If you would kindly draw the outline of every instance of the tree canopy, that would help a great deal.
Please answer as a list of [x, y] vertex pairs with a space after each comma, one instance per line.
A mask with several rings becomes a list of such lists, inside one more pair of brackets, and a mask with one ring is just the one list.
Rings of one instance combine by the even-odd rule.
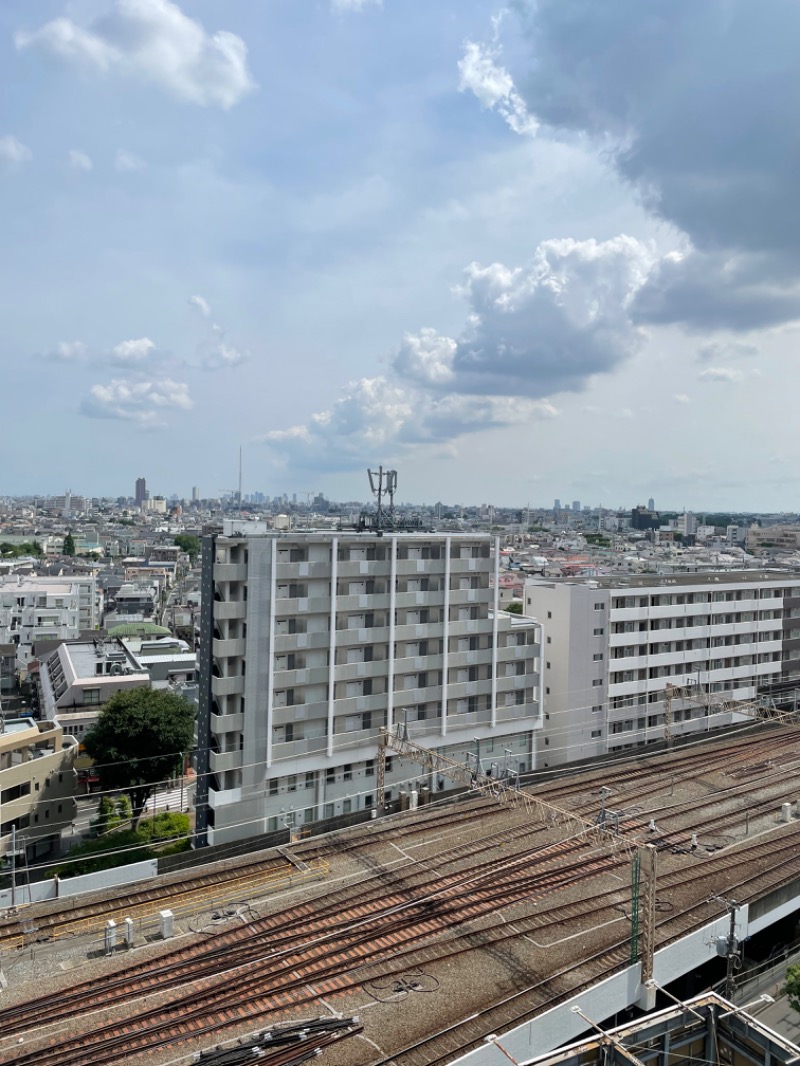
[[788, 967], [786, 971], [786, 975], [785, 984], [783, 990], [787, 995], [788, 1001], [795, 1011], [800, 1012], [800, 965], [796, 964]]
[[64, 538], [62, 551], [64, 556], [75, 556], [76, 552], [74, 537], [71, 532], [68, 532]]
[[43, 553], [40, 542], [34, 540], [20, 543], [16, 545], [5, 541], [0, 544], [0, 555], [6, 557], [10, 557], [14, 558], [22, 556], [30, 556], [41, 557]]
[[87, 752], [95, 762], [102, 789], [127, 792], [131, 799], [135, 827], [150, 796], [157, 784], [173, 776], [180, 769], [182, 753], [188, 752], [193, 745], [195, 711], [193, 705], [182, 697], [165, 691], [139, 688], [117, 693], [102, 710], [96, 724], [86, 735], [83, 742]]
[[189, 555], [192, 562], [196, 559], [200, 551], [200, 542], [198, 537], [187, 534], [177, 534], [174, 539], [174, 543]]

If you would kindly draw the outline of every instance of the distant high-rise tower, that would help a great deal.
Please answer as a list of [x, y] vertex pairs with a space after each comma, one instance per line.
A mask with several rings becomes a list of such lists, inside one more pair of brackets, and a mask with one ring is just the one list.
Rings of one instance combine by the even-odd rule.
[[556, 511], [560, 511], [561, 509], [561, 503], [560, 499], [555, 499], [554, 502], [554, 510]]
[[572, 503], [572, 508], [573, 512], [579, 512], [581, 508], [580, 501], [575, 499]]
[[650, 497], [648, 501], [648, 511], [653, 512], [655, 511], [655, 503], [654, 498]]
[[135, 493], [135, 502], [137, 506], [141, 506], [146, 501], [148, 496], [146, 486], [146, 481], [144, 477], [141, 477], [136, 480]]
[[197, 486], [193, 486], [192, 491], [192, 502], [197, 502], [199, 499], [199, 489]]

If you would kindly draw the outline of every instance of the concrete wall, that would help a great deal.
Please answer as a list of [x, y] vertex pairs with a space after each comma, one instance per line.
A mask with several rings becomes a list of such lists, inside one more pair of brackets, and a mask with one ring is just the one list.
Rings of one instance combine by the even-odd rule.
[[[15, 893], [16, 905], [66, 898], [85, 893], [100, 891], [112, 887], [146, 880], [157, 876], [158, 864], [156, 860], [146, 860], [141, 862], [103, 871], [58, 880], [52, 879], [18, 886]], [[0, 892], [0, 909], [12, 907], [12, 891], [8, 889]]]

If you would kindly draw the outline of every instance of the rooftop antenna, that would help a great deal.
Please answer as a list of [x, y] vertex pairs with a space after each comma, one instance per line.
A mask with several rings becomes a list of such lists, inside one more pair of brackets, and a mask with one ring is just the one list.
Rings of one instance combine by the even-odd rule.
[[238, 507], [240, 520], [242, 516], [242, 447], [240, 444], [239, 453], [239, 468], [238, 491]]
[[[380, 465], [377, 471], [367, 470], [371, 490], [377, 501], [376, 508], [375, 527], [378, 531], [394, 525], [394, 497], [397, 486], [397, 470], [385, 470]], [[390, 497], [388, 510], [384, 509], [383, 501], [386, 496]]]

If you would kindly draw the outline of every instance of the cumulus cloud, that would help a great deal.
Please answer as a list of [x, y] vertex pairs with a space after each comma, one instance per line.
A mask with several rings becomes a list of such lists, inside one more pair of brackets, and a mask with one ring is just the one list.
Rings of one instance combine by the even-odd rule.
[[455, 340], [439, 337], [431, 329], [407, 338], [393, 361], [394, 372], [415, 382], [463, 393], [540, 396], [583, 389], [592, 375], [609, 372], [639, 348], [643, 336], [629, 318], [629, 308], [653, 260], [651, 249], [632, 238], [622, 236], [609, 241], [550, 240], [539, 245], [530, 264], [515, 269], [496, 263], [486, 267], [470, 264], [461, 291], [470, 304], [465, 331]]
[[110, 355], [111, 361], [120, 364], [140, 364], [147, 360], [156, 350], [156, 346], [151, 339], [144, 337], [140, 338], [122, 341], [112, 349]]
[[796, 209], [796, 161], [800, 152], [800, 135], [793, 104], [800, 90], [800, 66], [796, 61], [796, 43], [800, 35], [800, 5], [782, 0], [760, 5], [748, 0], [678, 0], [644, 4], [637, 0], [607, 0], [589, 5], [584, 0], [518, 0], [533, 62], [516, 83], [531, 115], [555, 129], [591, 136], [611, 154], [621, 176], [637, 190], [650, 212], [674, 225], [689, 238], [686, 254], [664, 262], [641, 293], [637, 310], [642, 320], [681, 323], [689, 327], [747, 330], [800, 318], [800, 214]]
[[93, 167], [93, 163], [89, 155], [81, 150], [71, 149], [68, 153], [67, 164], [70, 169], [76, 172], [85, 173], [92, 171]]
[[705, 383], [717, 383], [734, 384], [742, 382], [745, 377], [745, 372], [739, 369], [724, 367], [710, 367], [698, 374], [698, 380]]
[[144, 428], [156, 428], [164, 425], [164, 415], [172, 411], [185, 411], [192, 408], [193, 403], [190, 397], [187, 384], [169, 379], [151, 381], [139, 380], [114, 379], [109, 384], [95, 384], [81, 404], [81, 412], [88, 417], [114, 419], [133, 422]]
[[257, 439], [294, 466], [335, 470], [360, 468], [375, 453], [390, 457], [400, 455], [417, 445], [449, 445], [454, 438], [473, 432], [556, 417], [559, 412], [549, 401], [512, 397], [485, 397], [454, 395], [437, 397], [380, 376], [351, 382], [331, 408], [313, 415], [307, 424], [267, 432]]
[[32, 31], [20, 31], [14, 36], [17, 49], [38, 48], [86, 71], [102, 75], [117, 74], [157, 86], [180, 100], [202, 106], [218, 106], [227, 109], [239, 102], [254, 86], [247, 64], [247, 49], [241, 37], [227, 31], [208, 33], [201, 23], [185, 15], [178, 5], [170, 0], [117, 0], [111, 11], [94, 19], [85, 28], [67, 17], [57, 18]]
[[[556, 240], [540, 243], [530, 263], [523, 267], [469, 265], [460, 292], [468, 304], [464, 328], [457, 337], [447, 337], [428, 327], [404, 337], [391, 362], [389, 375], [352, 382], [334, 404], [302, 425], [268, 431], [260, 439], [297, 466], [323, 460], [330, 467], [363, 465], [369, 455], [405, 450], [423, 443], [445, 445], [466, 434], [556, 417], [558, 411], [549, 398], [555, 393], [583, 390], [595, 374], [609, 373], [639, 349], [643, 336], [630, 319], [629, 308], [653, 261], [652, 249], [624, 235], [607, 242]], [[622, 408], [615, 416], [632, 418], [632, 412]]]
[[196, 309], [205, 319], [211, 316], [211, 309], [207, 300], [203, 297], [199, 295], [191, 295], [188, 300], [189, 305]]
[[32, 160], [32, 153], [30, 149], [13, 135], [5, 135], [0, 138], [0, 162], [4, 162], [10, 164], [21, 164]]
[[86, 344], [80, 341], [75, 341], [69, 342], [63, 341], [58, 343], [54, 349], [46, 353], [46, 358], [56, 362], [62, 362], [67, 363], [85, 361], [89, 356], [89, 350]]
[[145, 169], [146, 165], [142, 159], [133, 153], [123, 149], [119, 149], [115, 154], [114, 165], [118, 173], [132, 173], [139, 172]]
[[676, 394], [673, 396], [673, 400], [676, 404], [683, 405], [688, 405], [692, 402], [690, 398], [687, 394]]
[[535, 134], [539, 123], [528, 112], [525, 102], [516, 89], [512, 78], [506, 69], [497, 62], [500, 53], [498, 49], [470, 41], [465, 44], [464, 55], [458, 64], [459, 76], [459, 92], [471, 91], [479, 101], [483, 109], [497, 111], [515, 133], [526, 135]]

